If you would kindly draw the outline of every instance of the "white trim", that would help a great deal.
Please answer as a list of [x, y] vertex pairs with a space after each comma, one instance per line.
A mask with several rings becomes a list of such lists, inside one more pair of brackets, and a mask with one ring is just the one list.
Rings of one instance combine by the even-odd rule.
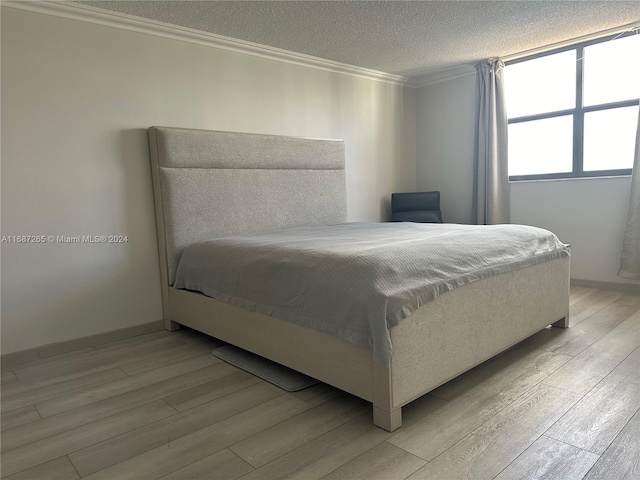
[[[579, 37], [566, 40], [524, 51], [500, 57], [505, 62], [556, 49], [599, 38], [640, 29], [640, 22], [633, 23], [598, 32], [593, 33]], [[475, 68], [473, 64], [465, 64], [443, 69], [440, 69], [416, 78], [411, 78], [408, 85], [414, 87], [418, 88], [467, 76], [475, 75]]]
[[164, 329], [164, 323], [162, 319], [154, 321], [97, 334], [59, 342], [0, 355], [0, 363], [6, 368], [19, 364], [48, 357], [108, 343], [153, 332], [159, 331]]
[[640, 29], [640, 23], [637, 22], [625, 25], [575, 38], [570, 39], [544, 46], [505, 56], [499, 57], [505, 62], [533, 55], [576, 44], [620, 33], [624, 33]]
[[475, 66], [468, 64], [437, 70], [431, 73], [426, 74], [418, 78], [412, 79], [410, 86], [418, 88], [424, 87], [430, 85], [447, 81], [468, 76], [475, 75]]
[[570, 285], [572, 286], [594, 288], [605, 290], [613, 290], [625, 292], [630, 294], [637, 295], [640, 293], [640, 283], [634, 282], [625, 283], [619, 282], [598, 281], [570, 278]]
[[97, 24], [202, 45], [296, 65], [397, 85], [414, 86], [408, 77], [396, 75], [294, 52], [188, 28], [120, 13], [107, 11], [86, 5], [57, 0], [35, 1], [3, 0], [1, 6]]
[[[475, 75], [474, 65], [466, 64], [437, 70], [420, 76], [408, 77], [365, 68], [242, 40], [116, 12], [108, 11], [82, 4], [78, 4], [63, 0], [0, 0], [1, 6], [107, 26], [220, 49], [277, 61], [370, 80], [413, 88], [417, 88], [468, 76]], [[636, 22], [610, 29], [501, 57], [504, 62], [605, 36], [640, 29], [640, 23]]]

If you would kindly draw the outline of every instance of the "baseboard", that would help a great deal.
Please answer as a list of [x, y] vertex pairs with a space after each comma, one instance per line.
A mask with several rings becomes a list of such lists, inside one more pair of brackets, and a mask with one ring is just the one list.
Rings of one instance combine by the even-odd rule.
[[142, 324], [71, 340], [49, 344], [43, 346], [0, 355], [0, 364], [4, 368], [31, 361], [42, 358], [45, 358], [115, 341], [140, 335], [164, 329], [164, 320], [158, 320]]
[[638, 295], [640, 294], [640, 283], [609, 282], [577, 279], [571, 278], [570, 282], [571, 286], [594, 288], [609, 290], [624, 291], [622, 292]]

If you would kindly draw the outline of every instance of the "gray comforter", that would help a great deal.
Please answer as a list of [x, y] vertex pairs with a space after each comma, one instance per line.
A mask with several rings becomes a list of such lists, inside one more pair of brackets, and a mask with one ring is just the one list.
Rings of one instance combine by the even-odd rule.
[[372, 348], [376, 360], [386, 366], [392, 350], [389, 330], [421, 306], [450, 290], [484, 278], [512, 271], [569, 255], [569, 248], [550, 232], [539, 228], [518, 225], [474, 226], [450, 224], [381, 223], [350, 223], [330, 226], [293, 228], [270, 233], [221, 238], [187, 247], [179, 261], [174, 287], [198, 291], [224, 302], [326, 332], [356, 344]]

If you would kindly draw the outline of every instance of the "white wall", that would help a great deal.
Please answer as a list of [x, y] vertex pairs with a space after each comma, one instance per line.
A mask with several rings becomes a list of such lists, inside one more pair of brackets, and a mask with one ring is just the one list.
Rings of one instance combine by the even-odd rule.
[[160, 285], [146, 127], [158, 125], [345, 139], [349, 221], [376, 221], [386, 218], [390, 192], [415, 190], [415, 91], [387, 84], [128, 31], [2, 7], [2, 73], [2, 235], [128, 235], [129, 243], [120, 245], [60, 244], [30, 245], [2, 244], [2, 353], [7, 353], [161, 319]]
[[439, 190], [441, 194], [441, 206], [444, 221], [454, 223], [470, 223], [472, 216], [472, 193], [474, 141], [475, 76], [467, 76], [433, 84], [418, 90], [417, 105], [417, 191]]
[[[629, 200], [630, 177], [579, 179], [511, 183], [510, 188], [511, 222], [537, 226], [551, 230], [563, 241], [572, 245], [572, 278], [612, 283], [637, 283], [617, 276], [623, 231]], [[422, 87], [418, 92], [417, 107], [417, 190], [441, 190], [441, 205], [445, 222], [470, 223], [471, 217], [473, 171], [475, 96], [475, 75], [470, 75]]]
[[619, 283], [635, 283], [617, 275], [630, 191], [630, 176], [617, 178], [603, 178], [512, 183], [510, 196], [511, 200], [511, 222], [516, 223], [534, 225], [553, 231], [563, 242], [572, 244], [571, 278]]

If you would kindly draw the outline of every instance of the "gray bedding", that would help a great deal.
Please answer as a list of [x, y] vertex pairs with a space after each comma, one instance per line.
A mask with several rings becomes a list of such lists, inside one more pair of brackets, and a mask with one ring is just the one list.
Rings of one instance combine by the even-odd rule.
[[424, 304], [453, 289], [475, 281], [570, 255], [569, 248], [550, 232], [539, 228], [517, 225], [477, 226], [450, 224], [384, 223], [349, 223], [322, 227], [302, 227], [261, 234], [222, 238], [192, 245], [183, 252], [178, 267], [174, 287], [197, 291], [224, 302], [326, 332], [358, 345], [372, 347], [376, 361], [386, 366], [392, 351], [389, 330]]

